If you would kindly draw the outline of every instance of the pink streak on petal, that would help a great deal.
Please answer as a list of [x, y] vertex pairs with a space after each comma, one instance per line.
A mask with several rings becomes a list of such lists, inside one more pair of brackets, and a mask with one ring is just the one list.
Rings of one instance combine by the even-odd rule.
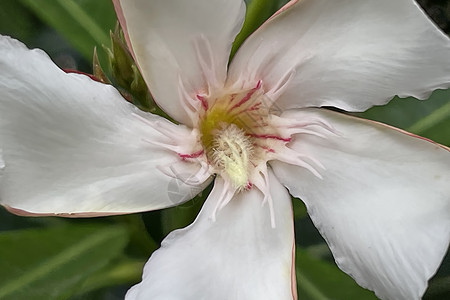
[[284, 138], [276, 135], [264, 134], [248, 134], [249, 136], [257, 138], [261, 138], [274, 139], [286, 142], [290, 142], [291, 140], [291, 138]]
[[246, 102], [251, 99], [252, 95], [254, 94], [257, 89], [256, 87], [249, 92], [236, 104], [229, 109], [229, 111], [233, 111], [232, 110], [239, 107]]
[[[261, 80], [259, 80], [256, 86], [247, 93], [239, 102], [229, 109], [229, 111], [233, 111], [232, 110], [239, 107], [243, 104], [249, 100], [250, 100], [253, 95], [261, 86]], [[234, 99], [235, 94], [233, 94], [232, 99], [231, 97], [230, 101], [231, 103]]]
[[263, 149], [267, 152], [274, 153], [275, 153], [275, 150], [274, 149], [267, 146], [260, 145], [256, 143], [254, 143], [253, 146], [262, 148]]
[[122, 28], [127, 45], [132, 56], [136, 63], [136, 59], [128, 33], [126, 21], [120, 4], [120, 0], [112, 0], [113, 2], [117, 17], [120, 24]]
[[190, 158], [197, 158], [201, 156], [202, 154], [203, 156], [204, 150], [200, 150], [194, 153], [188, 154], [184, 154], [178, 153], [178, 156], [182, 158], [184, 160]]
[[273, 153], [275, 153], [275, 150], [271, 148], [267, 147], [261, 147], [264, 149], [268, 152]]
[[201, 101], [202, 106], [205, 111], [208, 109], [208, 103], [205, 97], [202, 96], [198, 94], [196, 96], [199, 101]]
[[262, 103], [260, 102], [259, 102], [255, 104], [248, 109], [250, 111], [258, 110], [260, 107]]

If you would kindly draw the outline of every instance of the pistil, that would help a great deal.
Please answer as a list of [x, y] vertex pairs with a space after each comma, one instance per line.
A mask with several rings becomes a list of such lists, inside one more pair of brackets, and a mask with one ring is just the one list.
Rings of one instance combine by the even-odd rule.
[[249, 186], [249, 177], [251, 164], [251, 160], [253, 155], [253, 147], [250, 138], [246, 135], [245, 131], [239, 128], [234, 124], [230, 124], [222, 123], [223, 128], [219, 130], [216, 130], [212, 144], [212, 148], [210, 154], [214, 167], [220, 172], [222, 176], [229, 180], [233, 187], [239, 191], [244, 189]]

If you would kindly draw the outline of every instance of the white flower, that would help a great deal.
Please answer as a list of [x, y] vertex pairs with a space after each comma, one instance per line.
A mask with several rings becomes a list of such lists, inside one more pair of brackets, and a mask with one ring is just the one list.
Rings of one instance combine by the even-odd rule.
[[[436, 28], [412, 0], [314, 0], [292, 1], [257, 30], [243, 45], [227, 68], [231, 45], [243, 22], [245, 8], [243, 0], [127, 0], [115, 0], [116, 9], [134, 56], [155, 99], [162, 109], [183, 125], [176, 125], [158, 116], [142, 112], [123, 100], [115, 89], [78, 74], [65, 74], [40, 50], [29, 50], [21, 43], [5, 36], [0, 39], [0, 145], [4, 162], [0, 186], [1, 203], [15, 213], [33, 215], [57, 214], [79, 216], [118, 214], [158, 209], [184, 202], [214, 179], [214, 187], [196, 221], [188, 227], [170, 234], [146, 265], [142, 281], [128, 292], [127, 299], [296, 299], [295, 275], [293, 265], [294, 239], [290, 193], [306, 202], [309, 214], [329, 245], [339, 266], [361, 285], [374, 291], [382, 299], [419, 299], [447, 250], [450, 233], [450, 149], [394, 128], [319, 108], [323, 106], [332, 106], [349, 111], [362, 111], [374, 105], [386, 104], [394, 95], [426, 98], [433, 89], [450, 87], [450, 40]], [[176, 193], [167, 189], [175, 178], [183, 181]]]

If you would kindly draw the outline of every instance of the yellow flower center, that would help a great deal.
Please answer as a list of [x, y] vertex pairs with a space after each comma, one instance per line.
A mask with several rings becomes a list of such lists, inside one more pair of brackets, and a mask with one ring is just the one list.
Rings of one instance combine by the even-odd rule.
[[[199, 96], [205, 110], [204, 114], [200, 119], [199, 127], [201, 135], [201, 141], [204, 147], [208, 159], [212, 165], [216, 168], [216, 172], [227, 179], [236, 189], [241, 190], [250, 186], [249, 178], [252, 166], [254, 166], [253, 160], [257, 159], [258, 155], [254, 145], [254, 137], [258, 135], [262, 128], [267, 125], [268, 107], [263, 103], [264, 95], [259, 82], [256, 87], [252, 89], [235, 93], [231, 93], [206, 100]], [[209, 108], [207, 103], [212, 103]]]

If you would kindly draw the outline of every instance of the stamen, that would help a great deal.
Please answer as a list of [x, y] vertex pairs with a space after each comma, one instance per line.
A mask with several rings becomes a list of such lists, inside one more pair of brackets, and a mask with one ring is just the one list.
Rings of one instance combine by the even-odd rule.
[[[324, 166], [320, 161], [305, 153], [300, 153], [290, 148], [290, 143], [295, 140], [294, 134], [304, 134], [327, 138], [327, 133], [336, 133], [335, 129], [325, 121], [317, 118], [310, 118], [303, 120], [284, 118], [274, 114], [273, 110], [273, 103], [282, 92], [287, 89], [295, 74], [295, 67], [285, 74], [281, 80], [271, 89], [271, 93], [265, 93], [261, 80], [256, 80], [257, 84], [248, 90], [250, 81], [235, 83], [229, 93], [220, 92], [209, 98], [200, 94], [196, 95], [197, 105], [203, 109], [199, 122], [200, 138], [205, 150], [205, 155], [212, 166], [212, 171], [218, 175], [217, 179], [224, 183], [217, 203], [213, 210], [212, 219], [216, 220], [216, 214], [228, 204], [236, 193], [257, 189], [263, 194], [262, 206], [268, 204], [272, 228], [276, 227], [274, 204], [270, 190], [268, 169], [267, 162], [274, 159], [304, 168], [322, 180], [319, 170], [325, 170]], [[242, 85], [240, 90], [234, 89], [238, 84]], [[208, 62], [202, 62], [202, 69], [206, 66]]]

